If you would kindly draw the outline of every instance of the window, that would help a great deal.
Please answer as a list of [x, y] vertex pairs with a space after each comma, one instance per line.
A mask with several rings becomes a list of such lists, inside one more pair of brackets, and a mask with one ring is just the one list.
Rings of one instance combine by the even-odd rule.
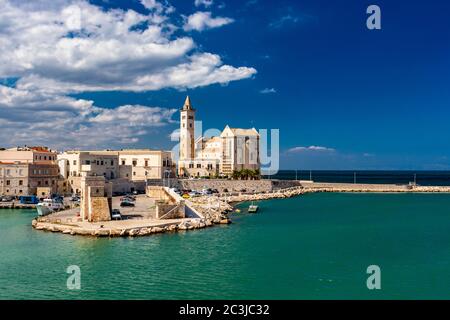
[[185, 128], [185, 123], [183, 123], [182, 127]]
[[201, 164], [197, 164], [197, 168], [201, 168]]
[[133, 176], [136, 176], [136, 172], [133, 172]]
[[192, 164], [189, 164], [189, 168], [194, 168], [194, 164], [190, 163]]
[[163, 167], [164, 167], [168, 166], [166, 164], [166, 160], [163, 160]]
[[192, 123], [189, 124], [190, 128], [192, 128]]
[[104, 165], [104, 161], [102, 159], [101, 163], [102, 167]]
[[6, 180], [6, 185], [9, 186], [10, 184], [10, 180]]
[[123, 159], [120, 161], [122, 161], [122, 165], [125, 165], [126, 163], [127, 162]]
[[134, 168], [137, 164], [137, 160], [133, 160], [132, 163], [132, 164]]
[[73, 160], [73, 165], [77, 165], [77, 161], [75, 160]]
[[145, 160], [145, 167], [148, 167], [148, 160]]
[[114, 161], [112, 159], [110, 163], [111, 163], [111, 166], [114, 166]]
[[193, 120], [193, 116], [189, 116], [188, 119]]
[[91, 161], [90, 160], [86, 160], [85, 163], [86, 165], [90, 165]]
[[23, 184], [23, 180], [19, 180], [19, 186], [22, 186]]
[[46, 185], [50, 184], [49, 183], [46, 179], [45, 184]]

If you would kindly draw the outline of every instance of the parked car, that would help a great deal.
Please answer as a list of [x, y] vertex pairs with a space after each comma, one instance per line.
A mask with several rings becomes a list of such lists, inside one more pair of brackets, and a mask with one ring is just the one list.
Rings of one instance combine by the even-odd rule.
[[120, 201], [124, 202], [123, 201], [135, 202], [136, 201], [134, 197], [124, 196], [125, 197], [121, 197], [120, 200]]
[[201, 194], [201, 193], [194, 190], [195, 191], [191, 191], [189, 194], [190, 197], [194, 197], [202, 195]]
[[184, 193], [182, 196], [182, 198], [187, 199], [191, 198], [189, 197], [191, 196], [187, 193]]
[[122, 220], [122, 218], [120, 210], [116, 209], [114, 209], [112, 210], [111, 219], [114, 220]]
[[2, 202], [10, 202], [14, 200], [15, 199], [11, 196], [3, 196], [1, 199]]
[[134, 207], [135, 205], [136, 204], [132, 201], [128, 200], [123, 200], [122, 202], [121, 200], [120, 206], [123, 207]]
[[204, 189], [201, 191], [201, 195], [210, 195], [212, 194], [212, 190], [210, 189]]

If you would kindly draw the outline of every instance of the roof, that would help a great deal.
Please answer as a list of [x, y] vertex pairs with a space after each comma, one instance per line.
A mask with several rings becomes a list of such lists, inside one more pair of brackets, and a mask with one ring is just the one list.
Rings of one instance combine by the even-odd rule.
[[258, 131], [254, 128], [249, 129], [237, 128], [230, 128], [229, 126], [225, 126], [227, 127], [223, 130], [229, 130], [231, 131], [233, 135], [238, 136], [259, 136], [259, 135]]
[[79, 150], [69, 150], [64, 152], [64, 153], [69, 154], [80, 154], [85, 153], [83, 154], [102, 155], [110, 155], [131, 154], [155, 154], [166, 153], [170, 153], [171, 151], [160, 150], [144, 149], [123, 149], [119, 150], [87, 150], [83, 151]]
[[57, 153], [54, 151], [50, 150], [46, 147], [42, 146], [26, 146], [22, 147], [17, 147], [6, 149], [1, 149], [0, 151], [28, 151], [44, 153]]
[[190, 99], [190, 98], [191, 97], [187, 96], [183, 106], [182, 109], [183, 110], [191, 110], [195, 111], [195, 110], [192, 106]]

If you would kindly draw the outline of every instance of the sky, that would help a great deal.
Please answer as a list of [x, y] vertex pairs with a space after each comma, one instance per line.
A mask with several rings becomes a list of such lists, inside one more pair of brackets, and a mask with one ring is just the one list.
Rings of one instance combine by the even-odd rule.
[[[203, 129], [215, 128], [221, 130], [226, 126], [263, 129], [278, 129], [281, 169], [374, 170], [450, 170], [450, 138], [448, 122], [450, 114], [450, 2], [437, 0], [423, 1], [240, 0], [91, 0], [39, 0], [31, 2], [0, 0], [0, 146], [45, 145], [58, 149], [151, 148], [171, 149], [176, 143], [169, 138], [179, 125], [179, 110], [188, 94], [197, 112], [197, 119], [203, 121]], [[366, 8], [373, 3], [381, 8], [381, 30], [368, 30]]]

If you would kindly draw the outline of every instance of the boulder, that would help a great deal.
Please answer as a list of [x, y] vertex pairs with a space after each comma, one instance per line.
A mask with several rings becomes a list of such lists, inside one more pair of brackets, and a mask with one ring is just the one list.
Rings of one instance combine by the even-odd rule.
[[152, 229], [152, 233], [160, 233], [164, 231], [163, 228], [159, 227], [153, 227]]

